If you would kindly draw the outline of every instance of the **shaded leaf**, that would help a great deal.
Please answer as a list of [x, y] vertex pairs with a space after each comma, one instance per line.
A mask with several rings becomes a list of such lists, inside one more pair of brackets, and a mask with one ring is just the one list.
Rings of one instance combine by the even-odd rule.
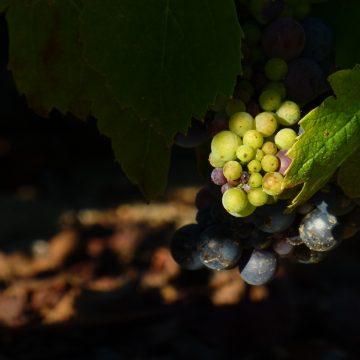
[[345, 194], [351, 198], [360, 198], [360, 188], [359, 184], [360, 174], [360, 148], [356, 151], [349, 157], [346, 160], [341, 166], [339, 170], [338, 177], [338, 183], [345, 193]]

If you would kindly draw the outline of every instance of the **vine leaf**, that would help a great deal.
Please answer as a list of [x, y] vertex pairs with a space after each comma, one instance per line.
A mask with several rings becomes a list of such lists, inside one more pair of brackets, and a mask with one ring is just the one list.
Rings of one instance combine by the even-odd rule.
[[40, 115], [48, 115], [54, 107], [65, 114], [69, 111], [84, 120], [90, 115], [97, 117], [99, 130], [111, 139], [115, 155], [129, 179], [137, 184], [147, 199], [152, 199], [164, 191], [166, 185], [170, 158], [170, 149], [165, 138], [157, 133], [149, 123], [140, 121], [133, 110], [122, 108], [103, 78], [82, 61], [79, 37], [79, 9], [72, 1], [54, 0], [39, 0], [33, 1], [13, 0], [7, 13], [10, 42], [10, 67], [19, 91], [27, 96], [28, 103]]
[[0, 13], [4, 12], [8, 7], [10, 2], [10, 0], [0, 0]]
[[345, 194], [351, 198], [360, 198], [360, 188], [359, 184], [360, 174], [360, 149], [356, 150], [351, 156], [349, 156], [341, 166], [338, 173], [338, 183], [345, 193]]
[[328, 98], [319, 106], [305, 116], [300, 122], [305, 132], [300, 136], [298, 140], [290, 150], [289, 155], [293, 160], [285, 177], [284, 186], [289, 188], [304, 182], [301, 192], [293, 200], [288, 210], [291, 210], [308, 199], [325, 184], [337, 169], [349, 156], [359, 148], [360, 128], [360, 65], [351, 70], [341, 70], [331, 75], [328, 79], [336, 95]]
[[237, 20], [235, 7], [232, 0], [195, 0], [191, 1], [173, 0], [125, 0], [121, 1], [105, 0], [87, 0], [83, 6], [81, 34], [84, 45], [84, 54], [88, 62], [100, 73], [104, 75], [111, 86], [116, 97], [123, 107], [132, 107], [137, 115], [153, 124], [156, 130], [164, 134], [170, 143], [177, 131], [186, 132], [192, 117], [202, 118], [218, 92], [231, 95], [236, 81], [236, 76], [241, 72], [241, 30]]

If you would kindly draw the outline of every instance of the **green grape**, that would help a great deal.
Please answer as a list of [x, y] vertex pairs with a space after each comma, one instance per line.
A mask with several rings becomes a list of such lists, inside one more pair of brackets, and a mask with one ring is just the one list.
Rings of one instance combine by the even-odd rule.
[[248, 164], [248, 169], [250, 173], [257, 173], [261, 171], [262, 169], [261, 162], [259, 160], [253, 159], [255, 160], [251, 160]]
[[249, 130], [254, 129], [254, 120], [252, 116], [249, 113], [245, 112], [237, 112], [230, 117], [229, 122], [229, 129], [233, 132], [239, 136], [243, 137], [245, 133]]
[[236, 155], [239, 160], [244, 163], [247, 163], [252, 160], [255, 156], [255, 150], [250, 146], [245, 144], [239, 146], [236, 151]]
[[243, 101], [239, 99], [232, 99], [227, 102], [225, 109], [226, 114], [229, 116], [233, 115], [234, 113], [246, 111], [245, 110], [246, 107]]
[[268, 141], [264, 143], [262, 147], [262, 151], [267, 155], [276, 155], [276, 154], [278, 151], [278, 149], [275, 143], [271, 141]]
[[260, 112], [255, 118], [255, 129], [261, 133], [264, 137], [268, 137], [272, 135], [276, 130], [278, 125], [276, 115], [272, 112]]
[[246, 132], [243, 137], [243, 144], [251, 146], [253, 149], [257, 149], [262, 147], [263, 143], [263, 136], [259, 131], [255, 130], [250, 130]]
[[282, 99], [285, 99], [286, 95], [286, 87], [284, 83], [280, 81], [270, 81], [264, 86], [263, 90], [265, 90], [272, 89], [276, 91], [280, 94]]
[[248, 185], [252, 188], [256, 188], [261, 186], [262, 184], [262, 180], [263, 178], [261, 174], [259, 173], [252, 173], [248, 181]]
[[275, 196], [279, 195], [282, 191], [283, 177], [280, 173], [276, 172], [272, 172], [264, 175], [263, 179], [262, 184], [263, 191], [267, 193], [269, 195]]
[[224, 166], [225, 163], [226, 162], [220, 159], [215, 155], [211, 152], [208, 159], [211, 166], [215, 168], [220, 168]]
[[240, 176], [242, 171], [242, 167], [240, 163], [236, 161], [233, 160], [226, 162], [224, 166], [223, 167], [223, 173], [224, 177], [228, 180], [236, 180], [241, 177]]
[[223, 94], [217, 94], [213, 104], [210, 104], [209, 109], [215, 112], [219, 112], [224, 110], [226, 105], [229, 100], [229, 97]]
[[288, 128], [284, 128], [279, 131], [275, 136], [275, 143], [280, 150], [286, 150], [288, 149], [295, 143], [297, 135], [295, 131], [292, 129]]
[[225, 209], [230, 213], [238, 213], [244, 210], [246, 207], [248, 203], [246, 194], [242, 189], [238, 188], [231, 188], [226, 191], [225, 192], [222, 197], [222, 203]]
[[247, 21], [242, 25], [243, 33], [244, 31], [245, 39], [246, 43], [250, 45], [250, 46], [258, 44], [260, 40], [262, 35], [260, 27], [255, 23], [251, 21]]
[[266, 111], [274, 111], [278, 109], [280, 107], [282, 100], [281, 94], [277, 91], [273, 89], [270, 89], [262, 91], [259, 97], [259, 103], [260, 107]]
[[231, 212], [229, 213], [235, 217], [246, 217], [250, 215], [256, 210], [256, 206], [253, 205], [248, 202], [247, 203], [246, 208], [238, 212]]
[[266, 204], [268, 199], [268, 194], [263, 191], [259, 186], [258, 188], [250, 189], [247, 194], [249, 203], [250, 203], [253, 205], [258, 207]]
[[279, 81], [285, 79], [286, 76], [288, 71], [288, 67], [286, 61], [281, 58], [271, 58], [266, 62], [264, 72], [265, 70], [265, 74], [269, 80], [275, 81]]
[[262, 158], [264, 157], [264, 153], [261, 149], [257, 149], [256, 152], [255, 159], [261, 162]]
[[299, 121], [300, 117], [300, 109], [299, 107], [295, 102], [291, 101], [284, 101], [280, 106], [276, 112], [280, 124], [286, 126], [291, 126], [295, 124]]
[[266, 172], [274, 172], [279, 168], [280, 164], [280, 162], [278, 158], [274, 155], [273, 155], [268, 154], [264, 156], [261, 162], [262, 169]]
[[236, 159], [236, 151], [238, 146], [242, 144], [241, 138], [234, 133], [230, 131], [225, 130], [216, 134], [212, 140], [211, 145], [211, 151], [219, 160], [228, 161]]

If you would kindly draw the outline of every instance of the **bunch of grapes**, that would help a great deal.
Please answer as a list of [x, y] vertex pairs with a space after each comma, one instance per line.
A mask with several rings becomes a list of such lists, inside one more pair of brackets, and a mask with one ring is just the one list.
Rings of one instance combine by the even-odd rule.
[[238, 266], [243, 279], [250, 284], [264, 284], [274, 276], [278, 265], [279, 258], [286, 257], [302, 263], [314, 263], [323, 259], [326, 252], [334, 248], [343, 240], [354, 236], [359, 230], [359, 207], [332, 184], [325, 187], [309, 201], [290, 214], [285, 213], [286, 201], [295, 194], [283, 189], [283, 179], [292, 160], [286, 154], [304, 130], [298, 125], [300, 117], [317, 105], [330, 93], [326, 78], [334, 70], [333, 37], [331, 30], [320, 19], [309, 17], [311, 0], [237, 0], [239, 18], [244, 34], [242, 67], [244, 72], [237, 80], [232, 99], [219, 94], [202, 124], [194, 120], [188, 135], [177, 138], [177, 143], [197, 145], [207, 139], [211, 139], [209, 162], [212, 167], [210, 184], [198, 194], [196, 202], [198, 210], [195, 224], [188, 225], [176, 232], [171, 246], [174, 259], [186, 269], [196, 269], [204, 266], [216, 270], [229, 269]]

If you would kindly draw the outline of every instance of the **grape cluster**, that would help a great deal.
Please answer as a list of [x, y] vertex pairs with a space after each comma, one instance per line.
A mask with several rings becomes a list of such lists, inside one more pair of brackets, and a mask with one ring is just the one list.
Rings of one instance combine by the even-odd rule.
[[241, 218], [234, 217], [224, 210], [221, 203], [221, 195], [218, 188], [211, 186], [204, 187], [198, 193], [196, 199], [197, 212], [196, 223], [184, 226], [176, 231], [172, 239], [171, 250], [174, 259], [185, 269], [194, 270], [206, 267], [213, 270], [226, 270], [238, 267], [242, 279], [249, 284], [258, 285], [265, 284], [273, 278], [280, 262], [286, 259], [300, 263], [312, 264], [321, 261], [329, 251], [335, 248], [344, 240], [355, 236], [360, 230], [360, 205], [348, 198], [335, 184], [328, 184], [310, 200], [297, 208], [296, 212], [288, 214], [284, 212], [286, 204], [283, 200], [257, 208], [250, 216]]

